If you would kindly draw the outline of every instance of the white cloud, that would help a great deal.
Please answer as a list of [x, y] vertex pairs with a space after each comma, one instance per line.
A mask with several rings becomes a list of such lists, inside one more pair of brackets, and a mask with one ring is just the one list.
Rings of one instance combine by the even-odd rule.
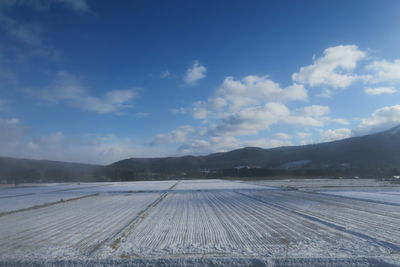
[[192, 127], [187, 125], [184, 125], [168, 133], [156, 135], [153, 141], [152, 140], [152, 145], [156, 145], [172, 143], [179, 143], [183, 142], [187, 140], [189, 134], [193, 133], [196, 130]]
[[359, 78], [351, 72], [355, 69], [358, 62], [366, 57], [366, 53], [358, 49], [357, 45], [341, 45], [339, 46], [331, 47], [324, 50], [324, 55], [314, 61], [312, 65], [301, 67], [299, 72], [293, 74], [292, 79], [298, 83], [307, 84], [313, 87], [318, 86], [326, 86], [334, 88], [344, 88], [349, 86], [354, 81]]
[[291, 139], [291, 136], [286, 133], [284, 133], [278, 132], [280, 133], [276, 133], [274, 134], [275, 138], [283, 140], [286, 140]]
[[314, 105], [306, 106], [302, 108], [298, 109], [293, 112], [288, 116], [282, 120], [282, 123], [307, 126], [315, 126], [319, 127], [324, 125], [331, 118], [326, 114], [329, 114], [330, 110], [328, 106]]
[[312, 106], [307, 106], [301, 109], [301, 114], [307, 117], [320, 117], [326, 115], [330, 112], [330, 108], [328, 106], [314, 105], [310, 105]]
[[216, 91], [213, 97], [208, 101], [212, 108], [217, 110], [227, 106], [229, 111], [236, 111], [243, 107], [258, 105], [267, 102], [277, 101], [281, 102], [296, 101], [304, 101], [308, 99], [307, 90], [301, 85], [295, 84], [285, 88], [281, 88], [279, 84], [269, 79], [265, 76], [259, 76], [251, 75], [245, 77], [240, 80], [236, 80], [232, 77], [226, 77], [220, 87]]
[[209, 116], [210, 112], [210, 111], [206, 103], [202, 101], [198, 101], [193, 104], [192, 113], [193, 117], [196, 119], [200, 120], [205, 119]]
[[365, 88], [364, 91], [366, 94], [371, 95], [389, 94], [392, 94], [397, 92], [397, 90], [395, 88], [391, 87], [377, 87], [375, 88]]
[[349, 125], [350, 123], [348, 120], [340, 118], [334, 118], [332, 119], [331, 120], [331, 121], [339, 124], [345, 125]]
[[400, 105], [394, 105], [392, 106], [387, 106], [376, 110], [367, 118], [362, 119], [359, 125], [354, 131], [354, 135], [359, 135], [368, 134], [385, 130], [400, 124]]
[[312, 133], [308, 132], [298, 132], [297, 135], [300, 139], [303, 139], [308, 138], [312, 136]]
[[352, 134], [352, 130], [348, 128], [341, 128], [337, 129], [331, 130], [326, 130], [321, 133], [321, 139], [324, 141], [331, 141], [338, 140], [350, 137]]
[[290, 115], [290, 111], [288, 109], [284, 104], [278, 103], [269, 103], [262, 106], [258, 106], [246, 108], [239, 111], [231, 114], [227, 116], [220, 121], [215, 125], [211, 125], [207, 135], [216, 136], [226, 136], [233, 135], [231, 136], [243, 135], [256, 134], [260, 131], [267, 128], [271, 125], [284, 120]]
[[284, 124], [308, 126], [322, 126], [327, 122], [331, 120], [330, 117], [326, 116], [329, 112], [329, 108], [326, 106], [319, 106], [317, 105], [307, 106], [297, 110], [290, 111], [286, 105], [276, 102], [271, 102], [262, 106], [258, 106], [245, 108], [237, 112], [229, 114], [216, 122], [210, 125], [206, 134], [213, 136], [235, 136], [257, 134], [262, 130], [266, 129], [275, 124]]
[[235, 112], [239, 112], [246, 109], [264, 105], [267, 103], [276, 102], [305, 101], [308, 99], [307, 90], [301, 85], [295, 84], [282, 89], [279, 84], [272, 81], [265, 76], [259, 76], [251, 75], [245, 77], [240, 80], [236, 80], [232, 77], [226, 77], [221, 85], [207, 101], [198, 101], [193, 104], [192, 111], [193, 117], [200, 120], [206, 119], [211, 115], [217, 118], [227, 117], [226, 116]]
[[97, 97], [89, 95], [87, 89], [85, 88], [77, 77], [67, 72], [61, 71], [57, 73], [54, 85], [35, 92], [34, 93], [43, 99], [51, 103], [66, 102], [81, 109], [98, 113], [117, 113], [126, 108], [130, 107], [129, 102], [135, 98], [136, 94], [133, 90], [114, 90], [107, 92], [103, 97]]
[[400, 59], [397, 59], [392, 62], [385, 60], [381, 60], [375, 61], [368, 65], [366, 69], [373, 71], [373, 76], [371, 80], [369, 81], [374, 82], [390, 82], [388, 83], [400, 82]]
[[193, 65], [187, 70], [185, 75], [183, 79], [184, 83], [191, 86], [194, 85], [200, 80], [206, 77], [207, 72], [207, 68], [199, 63], [198, 61], [194, 61]]

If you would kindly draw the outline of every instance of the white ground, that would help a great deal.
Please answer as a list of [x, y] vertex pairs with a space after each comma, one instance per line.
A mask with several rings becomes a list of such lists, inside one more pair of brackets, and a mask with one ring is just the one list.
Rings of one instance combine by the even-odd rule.
[[[0, 187], [0, 264], [8, 265], [15, 261], [68, 260], [78, 261], [77, 267], [84, 261], [126, 261], [137, 264], [160, 264], [160, 260], [171, 265], [191, 263], [204, 263], [222, 265], [240, 264], [246, 265], [259, 261], [264, 263], [287, 264], [307, 266], [315, 264], [325, 265], [329, 262], [338, 265], [363, 265], [378, 261], [400, 264], [400, 187], [372, 180], [358, 180], [334, 180], [260, 181], [256, 184], [222, 180], [202, 180], [81, 184], [51, 184], [14, 188]], [[295, 185], [302, 190], [290, 191], [285, 187]], [[327, 185], [331, 190], [323, 190]], [[7, 214], [1, 211], [14, 211]], [[50, 205], [37, 206], [46, 203]]]
[[367, 191], [359, 191], [350, 190], [346, 191], [322, 191], [320, 192], [325, 193], [333, 195], [342, 196], [360, 199], [381, 202], [391, 203], [398, 204], [400, 207], [400, 191], [373, 191], [375, 192]]

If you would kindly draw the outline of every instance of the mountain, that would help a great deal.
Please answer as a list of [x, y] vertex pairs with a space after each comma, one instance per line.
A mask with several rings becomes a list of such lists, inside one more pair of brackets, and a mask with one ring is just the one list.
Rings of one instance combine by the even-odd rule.
[[330, 142], [299, 146], [291, 146], [268, 149], [264, 149], [255, 147], [248, 147], [227, 152], [210, 154], [206, 156], [190, 156], [158, 158], [133, 158], [122, 160], [112, 164], [111, 166], [120, 168], [129, 169], [135, 172], [154, 172], [158, 173], [183, 172], [205, 169], [218, 169], [252, 167], [271, 169], [358, 169], [371, 170], [396, 168], [400, 167], [400, 125], [386, 131], [378, 133]]
[[0, 182], [7, 183], [48, 182], [52, 182], [91, 181], [95, 180], [94, 174], [101, 166], [87, 164], [63, 162], [56, 161], [42, 160], [20, 159], [5, 157], [0, 157]]
[[216, 153], [204, 156], [193, 156], [154, 158], [133, 158], [122, 160], [106, 166], [43, 160], [35, 160], [0, 157], [0, 183], [53, 182], [79, 182], [102, 181], [139, 180], [147, 179], [158, 180], [179, 178], [183, 176], [189, 177], [256, 176], [282, 176], [286, 175], [305, 176], [349, 176], [360, 175], [369, 177], [400, 175], [400, 125], [389, 130], [378, 133], [330, 142], [300, 146], [291, 146], [268, 149], [253, 147], [248, 147], [227, 152]]

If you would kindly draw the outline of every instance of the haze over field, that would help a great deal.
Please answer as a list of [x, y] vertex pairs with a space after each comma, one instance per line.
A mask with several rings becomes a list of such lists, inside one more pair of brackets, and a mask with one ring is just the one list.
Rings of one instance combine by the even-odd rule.
[[109, 164], [126, 158], [195, 155], [203, 155], [251, 146], [265, 148], [318, 143], [378, 132], [400, 124], [399, 82], [400, 76], [399, 1], [255, 1], [248, 3], [241, 1], [143, 1], [45, 0], [35, 1], [21, 0], [1, 0], [0, 6], [0, 156], [102, 164]]

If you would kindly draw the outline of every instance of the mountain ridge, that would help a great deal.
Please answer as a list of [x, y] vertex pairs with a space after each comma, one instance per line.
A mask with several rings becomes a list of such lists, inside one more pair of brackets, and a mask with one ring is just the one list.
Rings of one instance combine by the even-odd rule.
[[294, 146], [285, 146], [267, 149], [256, 147], [246, 147], [226, 152], [220, 152], [202, 156], [189, 156], [157, 158], [132, 158], [121, 160], [110, 165], [117, 166], [143, 171], [152, 171], [169, 170], [182, 171], [195, 168], [234, 168], [240, 166], [255, 166], [265, 168], [278, 168], [286, 163], [305, 160], [311, 160], [309, 167], [316, 168], [345, 166], [343, 164], [349, 164], [354, 167], [361, 168], [367, 164], [371, 167], [400, 167], [400, 135], [400, 125], [381, 132], [326, 142], [313, 144]]
[[19, 182], [100, 181], [158, 179], [178, 178], [182, 176], [189, 175], [193, 177], [206, 176], [211, 173], [214, 177], [230, 176], [239, 174], [233, 169], [260, 169], [256, 171], [242, 171], [242, 175], [304, 175], [315, 174], [336, 176], [344, 174], [384, 175], [397, 174], [400, 167], [400, 125], [381, 132], [361, 136], [351, 137], [339, 140], [313, 144], [293, 146], [284, 146], [267, 149], [256, 147], [246, 147], [224, 152], [220, 152], [199, 156], [187, 155], [179, 157], [135, 158], [124, 159], [105, 166], [88, 164], [45, 160], [18, 159], [9, 157], [0, 157], [0, 182]]

